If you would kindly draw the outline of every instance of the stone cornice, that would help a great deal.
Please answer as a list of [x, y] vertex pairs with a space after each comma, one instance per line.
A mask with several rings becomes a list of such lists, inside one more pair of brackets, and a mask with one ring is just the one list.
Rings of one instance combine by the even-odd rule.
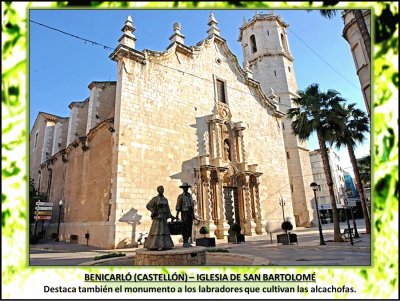
[[[165, 51], [161, 52], [148, 50], [146, 48], [142, 53], [136, 50], [120, 44], [110, 56], [111, 59], [117, 61], [120, 56], [133, 59], [145, 65], [147, 61], [151, 61], [155, 59], [161, 60], [169, 57], [174, 53], [179, 52], [190, 57], [192, 57], [205, 49], [207, 45], [214, 43], [219, 44], [223, 49], [226, 54], [227, 59], [232, 62], [235, 66], [238, 74], [243, 78], [246, 85], [255, 89], [257, 94], [265, 105], [273, 111], [273, 115], [277, 117], [283, 117], [284, 113], [280, 112], [276, 104], [273, 104], [266, 96], [261, 87], [260, 83], [249, 77], [247, 72], [240, 66], [237, 56], [233, 54], [229, 48], [225, 39], [216, 34], [212, 34], [207, 38], [196, 44], [196, 46], [187, 46], [179, 42], [175, 42], [169, 45]], [[292, 60], [291, 56], [282, 53], [281, 55], [285, 55], [287, 58]]]
[[132, 48], [126, 46], [121, 44], [119, 44], [113, 52], [109, 56], [112, 60], [117, 61], [124, 57], [134, 60], [140, 63], [145, 64], [146, 62], [145, 54], [144, 53]]
[[115, 85], [118, 83], [115, 81], [92, 81], [88, 86], [88, 87], [91, 91], [95, 86], [97, 86], [101, 88], [103, 88], [108, 85]]
[[256, 92], [265, 105], [271, 109], [273, 113], [273, 116], [279, 117], [283, 117], [285, 115], [283, 112], [279, 111], [277, 104], [272, 103], [266, 96], [264, 92], [261, 87], [260, 83], [257, 81], [248, 78], [247, 80], [246, 78], [246, 84], [251, 87], [253, 87], [256, 91]]
[[88, 141], [91, 141], [96, 134], [101, 131], [107, 128], [108, 129], [114, 122], [114, 118], [111, 118], [104, 120], [97, 125], [97, 126], [90, 130], [88, 134], [87, 133]]
[[113, 125], [114, 119], [115, 118], [109, 118], [99, 123], [97, 126], [90, 130], [88, 134], [77, 138], [67, 146], [67, 147], [60, 150], [55, 154], [50, 157], [46, 162], [41, 164], [40, 166], [53, 163], [52, 162], [52, 160], [57, 159], [56, 156], [57, 157], [70, 154], [74, 148], [76, 148], [80, 145], [84, 147], [84, 148], [87, 147], [86, 143], [91, 141], [96, 134], [107, 128], [107, 129], [111, 126]]
[[249, 65], [253, 65], [255, 62], [260, 60], [264, 57], [282, 56], [283, 56], [288, 59], [288, 60], [292, 62], [294, 61], [293, 57], [289, 54], [285, 52], [276, 52], [274, 53], [264, 53], [259, 55], [255, 58], [249, 61]]
[[280, 16], [273, 14], [260, 14], [258, 13], [247, 23], [243, 25], [243, 26], [239, 28], [240, 32], [240, 34], [238, 40], [239, 41], [241, 41], [242, 37], [242, 31], [248, 27], [252, 25], [257, 21], [260, 20], [274, 20], [278, 22], [280, 26], [284, 27], [282, 28], [287, 28], [289, 25], [282, 20]]
[[[347, 41], [348, 41], [347, 36], [347, 32], [351, 26], [352, 27], [355, 23], [357, 27], [355, 16], [354, 18], [352, 18], [350, 22], [345, 25], [342, 32], [342, 37]], [[370, 15], [370, 10], [364, 10], [363, 13], [364, 18], [365, 16]], [[344, 17], [345, 16], [341, 17], [344, 18]], [[349, 10], [344, 10], [347, 11]]]

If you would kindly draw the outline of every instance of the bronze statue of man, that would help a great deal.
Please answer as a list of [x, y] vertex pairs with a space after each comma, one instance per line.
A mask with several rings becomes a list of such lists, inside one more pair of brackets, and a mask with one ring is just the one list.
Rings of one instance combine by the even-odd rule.
[[189, 243], [189, 239], [192, 234], [192, 227], [194, 216], [194, 202], [192, 196], [187, 190], [192, 186], [185, 182], [179, 187], [183, 189], [183, 193], [178, 196], [177, 200], [176, 211], [177, 209], [176, 219], [180, 218], [179, 217], [179, 213], [181, 212], [181, 217], [183, 224], [182, 237], [183, 235], [183, 247], [192, 247]]
[[167, 219], [171, 218], [172, 220], [176, 218], [172, 216], [169, 206], [168, 201], [164, 196], [164, 186], [158, 186], [157, 191], [159, 193], [158, 196], [153, 197], [145, 207], [151, 212], [152, 224], [148, 236], [145, 241], [144, 248], [151, 250], [159, 250], [157, 251], [173, 249], [174, 245], [170, 235], [170, 233], [167, 222]]

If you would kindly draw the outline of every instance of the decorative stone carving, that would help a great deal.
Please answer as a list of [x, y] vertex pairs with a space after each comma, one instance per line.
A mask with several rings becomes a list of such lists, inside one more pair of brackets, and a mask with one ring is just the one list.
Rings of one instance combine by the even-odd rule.
[[228, 105], [224, 103], [218, 102], [218, 114], [222, 119], [229, 120], [231, 119], [232, 115]]
[[205, 152], [206, 155], [209, 155], [210, 153], [210, 141], [209, 132], [207, 131], [205, 131], [203, 135], [203, 140]]
[[272, 88], [273, 87], [271, 87], [267, 94], [267, 98], [272, 102], [274, 103], [278, 103], [276, 94], [274, 92]]

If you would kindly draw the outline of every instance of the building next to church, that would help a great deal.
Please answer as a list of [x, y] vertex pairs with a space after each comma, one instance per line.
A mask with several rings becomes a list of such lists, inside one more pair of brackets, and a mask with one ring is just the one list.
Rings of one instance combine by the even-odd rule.
[[365, 22], [366, 28], [365, 33], [358, 23], [355, 13], [356, 10], [343, 10], [342, 17], [344, 23], [343, 34], [344, 39], [349, 43], [355, 66], [357, 75], [358, 76], [365, 104], [369, 117], [371, 113], [371, 72], [370, 59], [368, 56], [364, 40], [363, 35], [367, 34], [368, 38], [370, 35], [370, 20], [371, 10], [361, 10], [362, 17]]
[[[90, 95], [86, 100], [73, 102], [69, 106], [71, 115], [65, 118], [42, 112], [38, 115], [30, 134], [30, 174], [39, 190], [47, 193], [48, 201], [55, 204], [52, 219], [45, 223], [47, 237], [57, 231], [58, 212], [61, 217], [60, 240], [68, 241], [73, 236], [79, 243], [108, 248], [122, 248], [135, 242], [141, 232], [148, 232], [151, 224], [150, 212], [145, 208], [148, 201], [157, 194], [156, 187], [163, 184], [173, 214], [182, 182], [189, 182], [196, 205], [196, 214], [201, 220], [201, 224], [209, 227], [211, 236], [224, 239], [233, 223], [239, 223], [246, 236], [265, 234], [265, 227], [268, 222], [271, 230], [280, 231], [282, 218], [279, 200], [284, 198], [287, 219], [299, 226], [308, 226], [313, 222], [312, 192], [308, 185], [313, 181], [307, 146], [290, 134], [290, 122], [284, 118], [292, 98], [297, 97], [293, 64], [286, 33], [287, 26], [277, 14], [257, 14], [251, 20], [245, 21], [240, 29], [239, 40], [243, 47], [244, 63], [242, 67], [222, 36], [214, 15], [210, 13], [206, 38], [193, 46], [185, 46], [185, 37], [179, 23], [174, 24], [170, 44], [165, 51], [137, 50], [134, 25], [130, 17], [126, 20], [118, 46], [109, 57], [117, 64], [117, 82], [93, 82], [89, 84]], [[63, 199], [63, 207], [56, 205]]]
[[[314, 181], [319, 185], [320, 189], [317, 193], [318, 203], [320, 214], [322, 214], [323, 218], [332, 218], [332, 208], [329, 190], [327, 183], [321, 155], [319, 149], [309, 152]], [[342, 212], [344, 207], [346, 196], [346, 187], [345, 183], [344, 170], [339, 157], [331, 148], [327, 148], [330, 167], [336, 204], [338, 211], [341, 215], [341, 218], [345, 218]]]

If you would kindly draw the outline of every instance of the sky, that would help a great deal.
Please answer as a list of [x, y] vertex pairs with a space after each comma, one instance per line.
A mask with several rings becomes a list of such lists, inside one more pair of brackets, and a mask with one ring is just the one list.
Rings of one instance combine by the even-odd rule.
[[[107, 48], [78, 39], [30, 22], [29, 41], [29, 52], [30, 130], [40, 110], [62, 117], [69, 117], [68, 105], [72, 102], [85, 100], [89, 95], [88, 85], [93, 81], [103, 81], [116, 80], [116, 63], [109, 58], [111, 51]], [[333, 88], [351, 103], [356, 103], [359, 109], [366, 111], [359, 83], [349, 45], [342, 36], [343, 24], [340, 10], [334, 19], [325, 19], [318, 11], [286, 10], [274, 10], [289, 26], [287, 31], [289, 47], [294, 58], [294, 69], [299, 90], [303, 90], [312, 83], [318, 83], [322, 92]], [[174, 22], [181, 22], [181, 31], [185, 37], [185, 44], [191, 47], [207, 37], [209, 10], [70, 10], [33, 10], [29, 11], [31, 20], [115, 49], [122, 34], [121, 30], [128, 15], [131, 15], [135, 27], [136, 49], [140, 51], [144, 49], [163, 51], [169, 46]], [[242, 63], [242, 48], [238, 41], [239, 31], [244, 19], [248, 20], [254, 16], [257, 10], [213, 10], [218, 26], [230, 49]], [[353, 174], [346, 148], [334, 151], [340, 156], [343, 168]], [[356, 148], [356, 158], [370, 153], [370, 138], [368, 134], [365, 142]], [[308, 141], [310, 151], [319, 148], [316, 136], [312, 135]], [[257, 9], [263, 14], [270, 10]]]

